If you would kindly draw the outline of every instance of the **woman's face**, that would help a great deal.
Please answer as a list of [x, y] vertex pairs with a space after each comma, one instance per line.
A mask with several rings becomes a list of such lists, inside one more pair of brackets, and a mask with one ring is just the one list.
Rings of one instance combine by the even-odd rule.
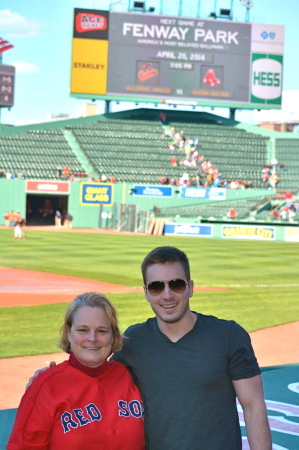
[[90, 367], [98, 367], [104, 363], [111, 354], [113, 335], [110, 321], [106, 313], [103, 308], [97, 307], [82, 306], [75, 313], [72, 325], [68, 333], [68, 336], [72, 352], [78, 361], [84, 365]]

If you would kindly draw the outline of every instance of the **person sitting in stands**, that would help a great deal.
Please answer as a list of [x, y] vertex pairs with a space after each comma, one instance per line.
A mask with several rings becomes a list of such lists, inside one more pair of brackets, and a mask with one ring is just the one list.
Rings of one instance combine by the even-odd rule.
[[66, 165], [63, 169], [63, 177], [64, 179], [68, 179], [70, 177], [71, 173], [71, 169], [67, 166]]
[[280, 216], [282, 220], [287, 220], [288, 216], [289, 208], [285, 206], [286, 207], [281, 208], [280, 212]]
[[177, 165], [177, 158], [174, 156], [172, 156], [172, 158], [170, 160], [172, 166], [176, 167]]
[[238, 212], [236, 211], [234, 207], [232, 207], [228, 212], [227, 214], [228, 218], [233, 219], [237, 218], [238, 216]]

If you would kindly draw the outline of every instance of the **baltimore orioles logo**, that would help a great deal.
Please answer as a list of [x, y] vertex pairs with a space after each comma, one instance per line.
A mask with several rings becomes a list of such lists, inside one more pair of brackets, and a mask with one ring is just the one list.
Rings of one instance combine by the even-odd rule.
[[140, 81], [145, 81], [158, 75], [159, 71], [153, 68], [152, 68], [150, 64], [146, 64], [145, 66], [144, 64], [138, 72], [137, 76]]

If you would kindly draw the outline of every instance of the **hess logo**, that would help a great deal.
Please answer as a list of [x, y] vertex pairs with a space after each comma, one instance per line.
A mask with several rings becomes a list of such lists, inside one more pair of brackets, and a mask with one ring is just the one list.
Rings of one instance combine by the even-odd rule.
[[76, 31], [80, 33], [97, 30], [105, 30], [107, 27], [107, 18], [103, 16], [97, 14], [87, 13], [79, 13], [76, 17]]
[[265, 59], [259, 59], [253, 62], [252, 67], [252, 94], [257, 97], [266, 100], [275, 99], [281, 96], [282, 78], [282, 64], [278, 61], [271, 59], [263, 58]]

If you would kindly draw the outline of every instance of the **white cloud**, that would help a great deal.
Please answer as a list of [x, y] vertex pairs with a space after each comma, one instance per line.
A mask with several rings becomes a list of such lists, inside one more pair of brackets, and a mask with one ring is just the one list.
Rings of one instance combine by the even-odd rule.
[[16, 67], [16, 72], [19, 73], [27, 74], [30, 73], [36, 73], [40, 72], [40, 69], [38, 65], [36, 64], [28, 63], [20, 61], [18, 62], [14, 62], [10, 64]]
[[11, 38], [15, 38], [34, 37], [38, 36], [42, 25], [38, 22], [34, 20], [29, 19], [7, 9], [8, 10], [0, 10], [0, 27], [2, 36], [1, 37], [5, 39]]

